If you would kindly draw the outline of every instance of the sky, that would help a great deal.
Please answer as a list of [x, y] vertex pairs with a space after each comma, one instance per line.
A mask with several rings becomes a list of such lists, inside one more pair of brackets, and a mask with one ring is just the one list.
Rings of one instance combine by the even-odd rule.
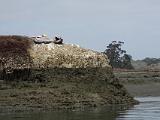
[[142, 59], [146, 57], [155, 57], [160, 58], [160, 0], [0, 0], [0, 35], [24, 35], [33, 36], [37, 35], [46, 34], [52, 38], [57, 35], [62, 37], [65, 43], [69, 43], [78, 44], [82, 47], [95, 50], [101, 52], [103, 52], [108, 44], [115, 40], [124, 42], [123, 49], [125, 49], [128, 54], [132, 55], [133, 59]]

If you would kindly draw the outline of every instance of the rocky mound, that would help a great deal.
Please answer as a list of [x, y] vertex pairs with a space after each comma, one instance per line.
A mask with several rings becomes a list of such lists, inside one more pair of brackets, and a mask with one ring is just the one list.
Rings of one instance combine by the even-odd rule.
[[[103, 55], [105, 54], [99, 53], [94, 51], [81, 48], [79, 46], [75, 45], [64, 44], [60, 45], [52, 43], [48, 44], [35, 44], [32, 38], [21, 36], [0, 36], [0, 69], [2, 73], [1, 74], [1, 79], [9, 79], [11, 80], [18, 79], [16, 73], [17, 75], [17, 70], [22, 73], [27, 70], [28, 72], [32, 72], [30, 70], [34, 69], [49, 68], [86, 68], [107, 67], [109, 68], [107, 56]], [[23, 73], [21, 77], [19, 76], [20, 79], [23, 79], [24, 74]]]
[[[135, 103], [134, 99], [130, 96], [124, 88], [114, 76], [112, 70], [111, 66], [108, 65], [108, 61], [107, 56], [101, 53], [86, 49], [84, 49], [76, 45], [64, 44], [58, 45], [53, 43], [45, 44], [35, 44], [33, 39], [28, 37], [16, 36], [2, 36], [0, 39], [0, 43], [3, 43], [0, 46], [0, 79], [10, 81], [20, 81], [13, 84], [5, 84], [1, 83], [0, 98], [0, 105], [7, 106], [18, 106], [18, 108], [24, 107], [28, 108], [29, 106], [43, 108], [77, 108], [87, 106], [94, 106], [112, 104], [124, 104]], [[7, 54], [6, 56], [1, 48], [6, 49]]]

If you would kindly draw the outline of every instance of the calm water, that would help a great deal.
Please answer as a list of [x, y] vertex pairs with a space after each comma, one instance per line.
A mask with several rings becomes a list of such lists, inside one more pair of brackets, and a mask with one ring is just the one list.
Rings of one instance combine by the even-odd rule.
[[143, 97], [141, 98], [137, 98], [141, 103], [130, 108], [131, 107], [121, 106], [116, 106], [100, 108], [89, 110], [74, 111], [54, 112], [44, 112], [18, 113], [9, 113], [1, 112], [0, 115], [0, 120], [160, 120], [160, 97]]
[[118, 118], [115, 120], [160, 120], [160, 97], [140, 97], [142, 98], [137, 98], [137, 101], [138, 99], [141, 103], [139, 105], [135, 105], [134, 107], [119, 114]]

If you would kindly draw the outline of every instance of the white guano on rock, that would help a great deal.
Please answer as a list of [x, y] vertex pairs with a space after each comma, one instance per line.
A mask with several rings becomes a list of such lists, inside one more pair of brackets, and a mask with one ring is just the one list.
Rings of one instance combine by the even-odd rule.
[[102, 53], [96, 52], [92, 50], [82, 48], [76, 45], [70, 44], [65, 44], [59, 45], [52, 43], [48, 44], [33, 44], [32, 48], [29, 50], [31, 57], [33, 60], [33, 67], [38, 68], [52, 68], [56, 67], [61, 68], [83, 68], [92, 67], [90, 68], [99, 67], [110, 67], [109, 64], [109, 62], [107, 56]]

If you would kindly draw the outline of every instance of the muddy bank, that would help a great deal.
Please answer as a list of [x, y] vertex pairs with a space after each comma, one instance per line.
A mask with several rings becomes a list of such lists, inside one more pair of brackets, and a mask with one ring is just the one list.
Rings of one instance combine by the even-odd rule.
[[[134, 100], [128, 93], [121, 84], [119, 84], [118, 80], [114, 78], [114, 74], [108, 73], [108, 68], [85, 69], [68, 69], [49, 69], [42, 71], [44, 72], [35, 70], [34, 74], [40, 75], [33, 80], [35, 81], [11, 81], [13, 82], [5, 81], [1, 81], [0, 92], [0, 106], [7, 106], [14, 107], [10, 110], [36, 109], [34, 108], [43, 109], [74, 109], [90, 107], [95, 107], [114, 104], [134, 104], [135, 102]], [[38, 73], [43, 72], [40, 74]]]
[[160, 96], [160, 91], [159, 93], [160, 89], [160, 83], [150, 83], [146, 84], [142, 84], [138, 85], [139, 84], [135, 85], [137, 84], [126, 84], [124, 85], [125, 87], [132, 96], [141, 97], [151, 96], [155, 97]]

